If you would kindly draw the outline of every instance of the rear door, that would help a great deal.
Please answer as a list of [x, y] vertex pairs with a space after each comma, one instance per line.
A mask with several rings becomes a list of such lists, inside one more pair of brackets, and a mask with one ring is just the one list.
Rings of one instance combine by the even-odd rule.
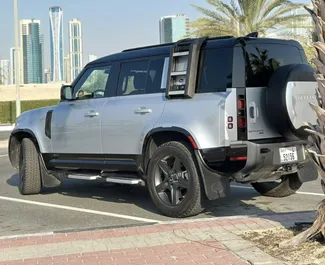
[[168, 56], [154, 57], [148, 59], [141, 59], [126, 61], [121, 63], [121, 67], [118, 84], [117, 95], [114, 99], [108, 100], [103, 108], [103, 112], [107, 114], [102, 117], [101, 129], [103, 152], [106, 154], [115, 154], [134, 155], [141, 154], [142, 143], [147, 133], [155, 124], [161, 116], [166, 102], [164, 91], [165, 87], [162, 80], [163, 71], [168, 65]]
[[266, 98], [266, 91], [269, 80], [271, 76], [279, 67], [290, 64], [299, 63], [305, 63], [298, 48], [294, 46], [277, 43], [267, 43], [256, 41], [247, 42], [244, 48], [245, 52], [244, 56], [246, 73], [246, 102], [247, 124], [247, 140], [252, 140], [276, 138], [281, 137], [268, 118]]

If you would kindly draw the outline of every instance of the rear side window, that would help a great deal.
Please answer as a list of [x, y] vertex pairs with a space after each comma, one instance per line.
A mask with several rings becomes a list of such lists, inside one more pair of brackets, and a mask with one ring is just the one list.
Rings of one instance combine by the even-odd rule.
[[271, 76], [280, 66], [297, 63], [303, 63], [303, 60], [298, 49], [296, 47], [292, 46], [277, 44], [247, 44], [245, 50], [246, 72], [246, 87], [265, 87], [268, 83]]
[[232, 87], [233, 63], [233, 48], [229, 47], [223, 47], [221, 48], [205, 50], [203, 53], [203, 59], [201, 67], [201, 72], [200, 76], [199, 83], [200, 84], [198, 93], [220, 92], [224, 91], [228, 88]]

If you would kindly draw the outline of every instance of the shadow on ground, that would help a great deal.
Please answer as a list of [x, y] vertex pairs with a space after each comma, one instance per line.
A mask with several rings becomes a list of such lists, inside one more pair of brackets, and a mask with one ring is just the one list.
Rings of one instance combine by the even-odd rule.
[[[132, 209], [133, 215], [143, 215], [146, 211], [145, 215], [152, 214], [160, 216], [162, 217], [158, 219], [168, 220], [169, 219], [161, 215], [157, 210], [155, 206], [152, 202], [146, 187], [113, 184], [107, 183], [100, 183], [76, 180], [66, 180], [58, 187], [49, 189], [45, 189], [42, 193], [44, 196], [57, 193], [67, 197], [86, 198], [100, 201], [133, 205], [140, 209]], [[268, 204], [272, 204], [272, 200], [259, 201], [255, 203], [261, 196], [253, 190], [247, 190], [237, 189], [232, 191], [232, 196], [219, 200], [205, 203], [206, 210], [198, 216], [190, 217], [193, 218], [224, 217], [229, 216], [250, 216], [255, 215], [264, 216], [267, 218], [275, 213], [268, 208]], [[16, 174], [7, 180], [7, 183], [12, 186], [18, 186], [18, 174]], [[245, 201], [250, 201], [250, 203], [246, 203]]]

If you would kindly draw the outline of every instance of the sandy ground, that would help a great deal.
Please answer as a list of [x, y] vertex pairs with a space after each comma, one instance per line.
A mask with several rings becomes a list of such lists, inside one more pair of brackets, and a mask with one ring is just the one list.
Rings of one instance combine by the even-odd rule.
[[319, 241], [307, 242], [298, 247], [286, 249], [280, 249], [278, 246], [279, 243], [294, 236], [307, 228], [306, 226], [302, 227], [296, 227], [289, 229], [277, 229], [260, 232], [253, 232], [242, 234], [245, 239], [250, 241], [254, 243], [262, 250], [272, 256], [282, 261], [286, 264], [291, 265], [314, 265], [325, 264], [325, 243], [323, 238], [319, 238]]

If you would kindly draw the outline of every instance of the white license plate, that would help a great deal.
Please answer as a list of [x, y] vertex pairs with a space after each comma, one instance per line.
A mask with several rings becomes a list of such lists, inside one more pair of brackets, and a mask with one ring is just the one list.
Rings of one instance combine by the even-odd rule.
[[280, 155], [280, 159], [281, 163], [293, 162], [298, 160], [297, 152], [297, 148], [295, 147], [287, 147], [285, 148], [281, 148], [279, 149]]

